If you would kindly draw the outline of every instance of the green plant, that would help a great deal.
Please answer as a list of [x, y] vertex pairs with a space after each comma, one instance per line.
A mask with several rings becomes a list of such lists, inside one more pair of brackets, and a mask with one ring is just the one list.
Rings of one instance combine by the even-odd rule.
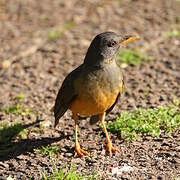
[[20, 131], [16, 137], [16, 139], [27, 139], [28, 131], [27, 129], [22, 129], [24, 130]]
[[0, 111], [3, 112], [8, 115], [10, 114], [21, 115], [27, 116], [30, 115], [30, 110], [28, 108], [24, 108], [19, 104], [15, 104], [17, 105], [9, 106], [4, 108], [0, 108]]
[[41, 126], [39, 127], [35, 127], [31, 128], [31, 130], [30, 131], [35, 133], [38, 134], [44, 134], [45, 132], [43, 127]]
[[51, 29], [49, 32], [48, 38], [51, 42], [52, 41], [58, 38], [60, 35], [58, 31], [54, 29]]
[[118, 53], [117, 56], [117, 61], [118, 59], [121, 64], [132, 65], [138, 65], [142, 63], [144, 61], [146, 61], [152, 59], [152, 58], [146, 55], [143, 51], [134, 50], [130, 50], [126, 49], [128, 50], [124, 50]]
[[57, 154], [58, 149], [56, 145], [52, 146], [46, 145], [48, 146], [42, 146], [42, 148], [40, 149], [34, 149], [35, 154], [36, 153], [39, 153], [43, 155], [49, 155], [51, 158], [56, 152]]
[[131, 112], [124, 111], [117, 117], [115, 121], [107, 123], [107, 128], [110, 132], [115, 133], [121, 134], [121, 138], [128, 140], [136, 140], [136, 139], [139, 134], [146, 135], [150, 135], [153, 137], [158, 137], [163, 130], [165, 133], [169, 133], [176, 129], [180, 128], [180, 111], [178, 107], [178, 103], [176, 101], [172, 106], [155, 108], [151, 109], [144, 109], [140, 108], [135, 110]]
[[66, 165], [63, 166], [58, 169], [57, 168], [53, 160], [51, 158], [51, 162], [53, 166], [53, 170], [52, 175], [48, 176], [44, 173], [41, 173], [41, 179], [44, 180], [95, 180], [99, 179], [98, 175], [95, 173], [93, 173], [93, 174], [89, 176], [85, 176], [81, 175], [77, 172], [75, 170], [74, 165], [71, 165], [69, 171]]
[[73, 26], [74, 23], [71, 21], [66, 23], [58, 29], [54, 29], [54, 28], [49, 31], [48, 39], [51, 41], [53, 41], [58, 38], [64, 35], [65, 31], [70, 30]]
[[23, 132], [24, 128], [23, 124], [19, 122], [17, 122], [11, 125], [6, 124], [8, 123], [4, 123], [0, 124], [0, 144], [2, 143], [6, 143], [12, 140], [13, 139], [14, 139], [18, 136], [20, 137], [18, 138], [25, 137], [25, 132]]
[[21, 101], [24, 100], [25, 96], [24, 98], [24, 94], [20, 93], [21, 94], [16, 95], [14, 99]]
[[83, 176], [76, 172], [74, 166], [75, 165], [71, 165], [69, 169], [69, 171], [67, 165], [61, 166], [59, 169], [57, 168], [53, 159], [53, 156], [56, 152], [57, 154], [57, 146], [49, 146], [49, 145], [45, 147], [44, 146], [40, 149], [34, 149], [34, 152], [39, 154], [39, 153], [43, 155], [48, 155], [51, 161], [51, 163], [53, 166], [52, 174], [47, 176], [45, 172], [41, 172], [41, 179], [46, 180], [94, 180], [98, 178], [98, 175], [94, 172], [89, 176]]
[[172, 38], [180, 38], [180, 30], [176, 30], [178, 29], [170, 31], [169, 31], [166, 33], [167, 37]]

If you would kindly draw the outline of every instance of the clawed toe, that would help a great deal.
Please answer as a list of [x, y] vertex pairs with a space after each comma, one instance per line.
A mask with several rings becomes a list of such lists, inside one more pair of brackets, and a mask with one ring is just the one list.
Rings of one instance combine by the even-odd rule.
[[119, 154], [120, 151], [115, 147], [113, 147], [111, 143], [108, 143], [106, 147], [106, 151], [108, 152], [111, 157], [113, 153], [114, 155], [117, 151]]
[[80, 145], [79, 147], [75, 147], [75, 152], [76, 152], [78, 156], [83, 157], [84, 156], [88, 156], [88, 152], [80, 148]]

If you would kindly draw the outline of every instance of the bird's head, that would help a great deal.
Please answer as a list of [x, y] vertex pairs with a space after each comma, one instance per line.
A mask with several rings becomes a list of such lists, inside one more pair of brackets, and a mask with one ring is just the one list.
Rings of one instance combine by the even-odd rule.
[[99, 34], [94, 38], [89, 47], [85, 58], [85, 62], [92, 64], [104, 61], [107, 59], [113, 59], [116, 55], [120, 47], [123, 46], [127, 45], [127, 44], [132, 42], [139, 38], [138, 36], [133, 35], [129, 35], [125, 36], [119, 35], [113, 32], [105, 32], [100, 34]]

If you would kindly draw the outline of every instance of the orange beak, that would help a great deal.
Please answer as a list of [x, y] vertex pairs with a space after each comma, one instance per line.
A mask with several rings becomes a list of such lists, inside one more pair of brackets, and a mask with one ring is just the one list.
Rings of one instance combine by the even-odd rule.
[[129, 36], [124, 36], [121, 43], [124, 47], [125, 46], [130, 43], [136, 41], [138, 39], [139, 39], [141, 38], [137, 35], [127, 35]]

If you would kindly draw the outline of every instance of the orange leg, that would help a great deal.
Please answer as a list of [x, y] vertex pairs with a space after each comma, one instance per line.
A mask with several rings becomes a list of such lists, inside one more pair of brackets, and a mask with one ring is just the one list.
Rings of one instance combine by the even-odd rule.
[[107, 142], [107, 144], [106, 149], [108, 153], [109, 151], [109, 153], [111, 157], [113, 152], [114, 154], [117, 150], [118, 153], [120, 151], [114, 147], [113, 147], [108, 134], [107, 130], [105, 126], [105, 121], [104, 123], [106, 113], [104, 111], [104, 113], [100, 115], [101, 121], [103, 127]]
[[78, 142], [78, 138], [77, 134], [78, 136], [77, 130], [78, 132], [78, 115], [73, 113], [73, 118], [75, 122], [75, 152], [81, 157], [89, 155], [88, 154], [88, 152], [84, 151], [86, 150], [81, 149], [79, 144]]

